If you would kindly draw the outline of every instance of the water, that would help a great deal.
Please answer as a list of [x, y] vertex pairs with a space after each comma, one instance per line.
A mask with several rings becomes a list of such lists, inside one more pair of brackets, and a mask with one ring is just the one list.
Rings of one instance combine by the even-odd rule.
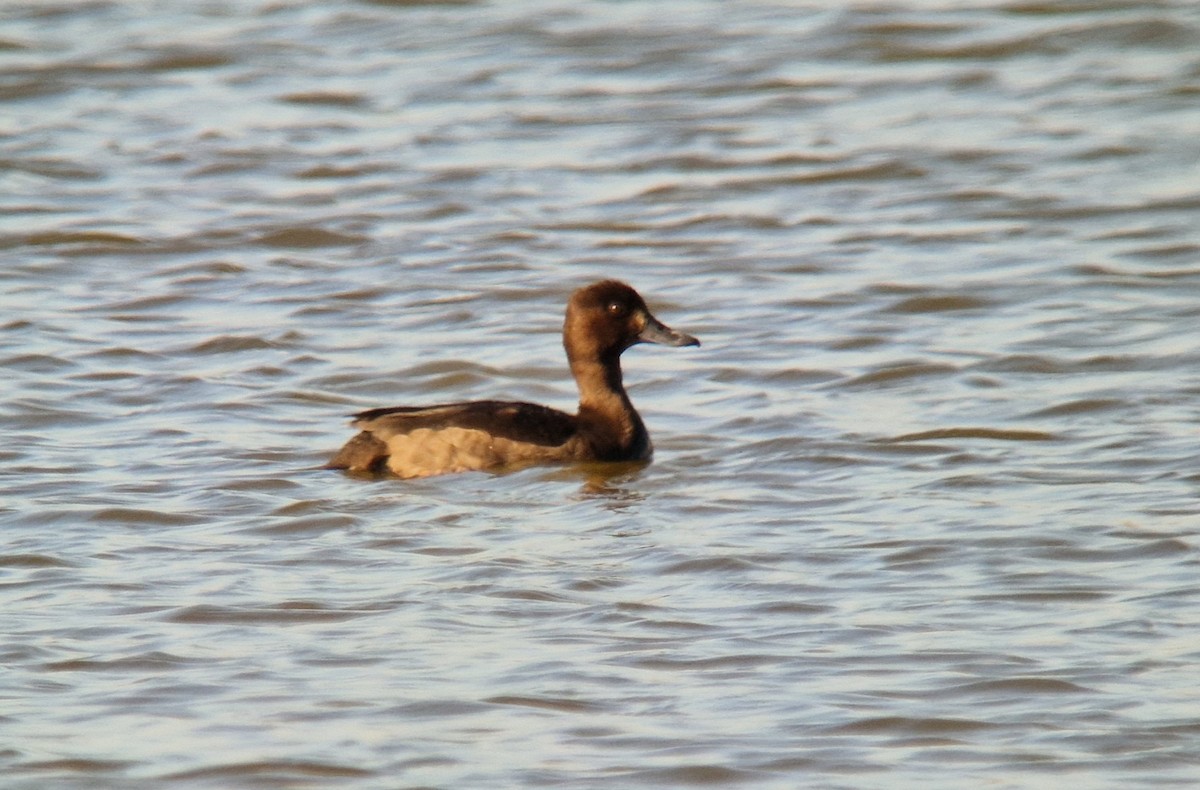
[[[847, 4], [660, 2], [97, 2], [4, 3], [0, 28], [0, 403], [0, 607], [0, 770], [5, 788], [484, 787], [1157, 788], [1200, 784], [1199, 564], [1200, 8], [1189, 0]], [[625, 374], [658, 448], [653, 464], [371, 483], [316, 468], [350, 434], [342, 415], [371, 406], [505, 396], [571, 408], [574, 394], [558, 344], [561, 311], [571, 288], [605, 276], [633, 282], [662, 320], [705, 341], [699, 350], [633, 349]]]

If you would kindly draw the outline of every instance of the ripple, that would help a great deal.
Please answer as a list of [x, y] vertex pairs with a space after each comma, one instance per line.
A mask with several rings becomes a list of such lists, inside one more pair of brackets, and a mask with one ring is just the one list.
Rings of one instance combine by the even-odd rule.
[[[104, 177], [103, 171], [71, 159], [29, 157], [18, 159], [0, 159], [0, 169], [63, 181], [97, 181]], [[136, 243], [136, 241], [120, 234], [112, 234], [101, 231], [47, 231], [39, 233], [11, 236], [0, 236], [0, 248], [25, 244], [37, 246], [86, 242], [112, 242], [118, 244]], [[0, 88], [0, 98], [7, 92], [11, 94], [16, 88]]]
[[75, 563], [68, 562], [58, 557], [36, 554], [5, 554], [0, 556], [0, 567], [7, 568], [51, 568], [76, 567]]
[[954, 427], [935, 429], [876, 440], [880, 442], [891, 443], [913, 442], [946, 439], [976, 439], [1027, 442], [1055, 441], [1061, 438], [1053, 434], [1040, 431], [1026, 430], [1011, 430], [976, 427]]
[[883, 385], [897, 384], [912, 379], [939, 377], [958, 372], [958, 367], [941, 363], [911, 362], [890, 364], [886, 365], [875, 371], [860, 375], [838, 384], [839, 387], [872, 387]]
[[257, 240], [258, 243], [270, 247], [289, 249], [301, 249], [360, 245], [368, 241], [368, 237], [352, 234], [342, 233], [320, 228], [295, 227], [297, 228], [282, 228], [260, 235]]
[[48, 232], [29, 234], [22, 239], [23, 244], [31, 246], [80, 245], [122, 246], [135, 246], [143, 244], [143, 240], [130, 236], [113, 232], [99, 231], [46, 231]]
[[228, 354], [276, 348], [277, 344], [261, 337], [249, 336], [223, 335], [205, 341], [188, 349], [188, 353], [200, 355]]
[[159, 651], [146, 654], [115, 659], [75, 659], [53, 662], [44, 665], [45, 671], [58, 672], [129, 672], [133, 673], [156, 672], [190, 664], [191, 660]]
[[1054, 678], [1032, 677], [1019, 677], [966, 683], [939, 691], [938, 695], [961, 696], [973, 696], [994, 697], [1004, 699], [1014, 694], [1024, 695], [1037, 694], [1073, 694], [1092, 693], [1093, 690], [1075, 683]]
[[45, 354], [23, 354], [0, 359], [0, 366], [8, 370], [20, 370], [35, 373], [61, 373], [77, 366], [72, 361]]
[[177, 513], [141, 508], [109, 507], [98, 510], [90, 515], [91, 520], [99, 523], [118, 524], [124, 526], [157, 526], [161, 527], [194, 525], [203, 521], [203, 517], [199, 515], [190, 513]]
[[137, 764], [131, 761], [83, 759], [60, 759], [54, 760], [35, 761], [17, 764], [17, 770], [39, 773], [84, 774], [90, 775], [125, 772]]
[[199, 605], [182, 608], [169, 615], [166, 619], [170, 622], [179, 624], [234, 625], [284, 625], [326, 622], [339, 622], [367, 616], [375, 613], [365, 610], [344, 610], [330, 608], [318, 603], [298, 601], [266, 607], [236, 607], [209, 605]]
[[170, 47], [150, 55], [137, 67], [144, 70], [163, 72], [211, 69], [226, 67], [237, 62], [237, 58], [234, 54], [224, 51], [182, 47]]
[[995, 729], [998, 725], [972, 719], [926, 718], [889, 716], [887, 717], [869, 717], [832, 728], [829, 732], [849, 734], [880, 734], [934, 736], [943, 736], [974, 733], [982, 730]]
[[622, 775], [623, 781], [657, 787], [666, 786], [711, 786], [724, 787], [762, 781], [765, 775], [758, 771], [737, 769], [715, 764], [697, 764], [676, 767], [631, 771]]
[[345, 92], [305, 92], [285, 94], [280, 100], [288, 104], [327, 106], [341, 108], [360, 108], [368, 103], [366, 97], [361, 94]]
[[517, 696], [499, 696], [483, 700], [484, 702], [495, 705], [525, 707], [529, 708], [572, 713], [597, 713], [605, 710], [606, 706], [587, 701], [574, 699]]
[[966, 295], [927, 295], [910, 297], [892, 306], [888, 311], [902, 314], [907, 313], [912, 313], [916, 314], [979, 309], [989, 306], [989, 302], [982, 298]]
[[711, 558], [691, 559], [673, 563], [661, 569], [660, 573], [669, 574], [706, 573], [729, 573], [742, 572], [755, 568], [755, 563], [736, 557], [709, 557]]
[[1128, 405], [1117, 399], [1093, 398], [1086, 398], [1072, 401], [1031, 412], [1027, 416], [1031, 418], [1058, 417], [1111, 411], [1115, 409], [1122, 408]]
[[298, 782], [308, 783], [312, 781], [363, 778], [375, 777], [375, 772], [349, 765], [315, 761], [285, 760], [281, 761], [259, 761], [213, 765], [162, 775], [161, 779], [173, 781], [218, 780], [232, 781], [237, 780], [269, 785], [286, 785]]

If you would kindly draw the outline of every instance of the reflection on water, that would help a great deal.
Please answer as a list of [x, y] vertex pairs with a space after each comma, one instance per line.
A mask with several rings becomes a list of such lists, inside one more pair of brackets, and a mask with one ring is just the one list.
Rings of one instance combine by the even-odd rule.
[[574, 464], [555, 472], [544, 474], [546, 480], [566, 482], [577, 480], [582, 481], [578, 497], [602, 501], [606, 507], [615, 511], [629, 508], [645, 500], [646, 496], [637, 489], [637, 484], [648, 464], [642, 461], [633, 462], [591, 463]]
[[[898, 3], [878, 5], [666, 3], [100, 3], [8, 3], [0, 36], [0, 363], [0, 508], [5, 787], [665, 787], [699, 785], [887, 787], [1192, 787], [1197, 769], [1197, 352], [1200, 14], [1194, 3]], [[317, 469], [345, 437], [344, 415], [375, 405], [505, 397], [571, 408], [576, 397], [558, 337], [566, 294], [600, 276], [626, 279], [706, 346], [685, 358], [635, 349], [625, 356], [626, 381], [658, 448], [651, 465], [550, 468], [410, 481], [365, 480]]]

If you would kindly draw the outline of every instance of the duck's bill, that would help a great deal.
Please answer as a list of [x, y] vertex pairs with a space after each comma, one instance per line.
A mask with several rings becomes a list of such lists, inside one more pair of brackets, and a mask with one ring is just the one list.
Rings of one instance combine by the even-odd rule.
[[693, 336], [671, 329], [647, 313], [645, 327], [638, 333], [638, 341], [659, 344], [673, 347], [700, 346], [700, 341]]

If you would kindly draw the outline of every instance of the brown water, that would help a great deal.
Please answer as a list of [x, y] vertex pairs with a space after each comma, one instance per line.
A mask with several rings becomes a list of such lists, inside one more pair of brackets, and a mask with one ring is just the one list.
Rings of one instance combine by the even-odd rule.
[[[1200, 781], [1200, 7], [1193, 0], [838, 4], [747, 2], [38, 2], [0, 4], [0, 395], [0, 772], [3, 788], [439, 787], [1194, 788]], [[659, 450], [648, 468], [558, 469], [374, 484], [315, 468], [350, 434], [342, 415], [371, 406], [499, 396], [573, 406], [557, 332], [568, 291], [601, 276], [633, 282], [665, 322], [704, 339], [700, 350], [633, 349], [625, 373]]]

